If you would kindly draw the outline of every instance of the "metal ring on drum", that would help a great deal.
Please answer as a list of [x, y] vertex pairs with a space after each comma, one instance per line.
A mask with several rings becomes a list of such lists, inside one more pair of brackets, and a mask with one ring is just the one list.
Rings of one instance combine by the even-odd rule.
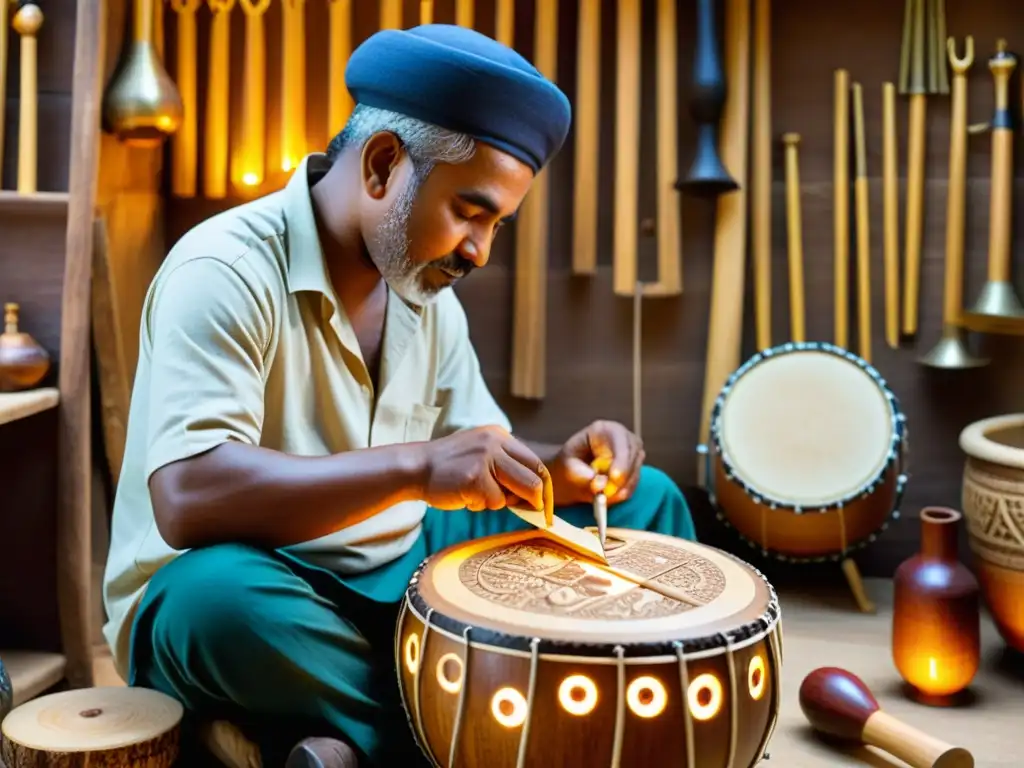
[[708, 454], [711, 499], [719, 520], [735, 531], [748, 545], [778, 559], [791, 562], [835, 562], [874, 541], [897, 516], [907, 478], [908, 427], [899, 402], [878, 371], [858, 355], [826, 342], [793, 342], [756, 353], [729, 377], [713, 406]]
[[609, 529], [608, 566], [585, 559], [536, 530], [499, 534], [453, 546], [425, 560], [410, 582], [396, 628], [396, 663], [402, 699], [414, 738], [433, 766], [472, 768], [514, 768], [542, 764], [572, 767], [676, 765], [688, 768], [709, 765], [749, 768], [763, 759], [778, 718], [782, 656], [781, 613], [775, 590], [761, 573], [737, 557], [705, 545], [651, 532]]

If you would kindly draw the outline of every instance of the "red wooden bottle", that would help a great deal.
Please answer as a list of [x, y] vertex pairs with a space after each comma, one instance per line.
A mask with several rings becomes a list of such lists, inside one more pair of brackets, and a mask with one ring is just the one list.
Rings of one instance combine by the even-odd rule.
[[979, 586], [975, 576], [957, 557], [958, 530], [962, 515], [956, 510], [929, 506], [921, 511], [921, 551], [901, 564], [895, 573], [892, 636], [893, 658], [898, 671], [922, 702], [939, 705], [950, 703], [951, 698], [969, 685], [978, 669], [980, 658], [980, 617]]

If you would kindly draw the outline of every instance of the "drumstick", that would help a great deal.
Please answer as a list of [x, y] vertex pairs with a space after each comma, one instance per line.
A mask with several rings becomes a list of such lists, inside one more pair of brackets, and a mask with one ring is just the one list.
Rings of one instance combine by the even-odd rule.
[[865, 136], [862, 87], [859, 82], [852, 85], [854, 112], [855, 154], [855, 181], [858, 275], [858, 336], [860, 355], [867, 362], [871, 363], [871, 313], [869, 213], [868, 184], [866, 166], [866, 140]]
[[[741, 183], [740, 189], [717, 199], [713, 278], [700, 434], [702, 453], [707, 447], [711, 410], [726, 379], [738, 367], [741, 352], [744, 284], [744, 263], [746, 232], [746, 193], [742, 183], [747, 175], [749, 57], [749, 0], [727, 0], [725, 15], [725, 66], [728, 89], [721, 122], [721, 154], [723, 163], [732, 177]], [[702, 454], [697, 464], [698, 483], [703, 487], [706, 482], [706, 463]]]
[[392, 29], [401, 29], [402, 25], [402, 0], [381, 0], [380, 7], [380, 17], [379, 26], [381, 30]]
[[885, 302], [885, 330], [887, 343], [893, 350], [899, 347], [899, 263], [898, 224], [899, 196], [896, 112], [896, 89], [892, 82], [883, 83], [883, 175]]
[[245, 60], [242, 128], [244, 135], [241, 150], [236, 160], [241, 168], [236, 176], [243, 186], [251, 188], [261, 186], [265, 173], [266, 89], [266, 64], [265, 15], [271, 0], [239, 0], [245, 19], [245, 33], [244, 54]]
[[846, 69], [837, 69], [834, 74], [834, 279], [834, 300], [835, 344], [845, 350], [848, 346], [848, 293], [849, 247], [849, 78]]
[[456, 0], [456, 24], [463, 27], [472, 29], [474, 25], [474, 0]]
[[903, 312], [902, 333], [908, 336], [916, 335], [920, 276], [925, 161], [926, 117], [925, 17], [924, 0], [914, 0], [912, 13], [907, 14], [912, 30], [904, 38], [909, 43], [910, 51], [907, 55], [909, 82], [901, 78], [900, 93], [909, 92], [908, 151], [905, 239]]
[[617, 65], [615, 131], [615, 198], [613, 244], [613, 288], [615, 295], [632, 296], [637, 280], [639, 152], [641, 73], [641, 0], [619, 0], [617, 20]]
[[329, 50], [328, 91], [329, 134], [331, 138], [345, 126], [353, 108], [352, 98], [345, 84], [344, 74], [348, 59], [351, 53], [351, 12], [352, 0], [329, 0], [329, 27], [330, 33]]
[[197, 75], [197, 26], [196, 13], [201, 0], [170, 0], [170, 5], [177, 15], [176, 75], [175, 80], [183, 105], [182, 122], [172, 138], [172, 165], [171, 190], [174, 197], [191, 198], [196, 195], [198, 162]]
[[230, 12], [234, 5], [234, 0], [207, 0], [212, 15], [210, 31], [208, 80], [205, 121], [204, 154], [204, 196], [208, 199], [220, 199], [226, 197], [228, 152], [230, 47]]
[[659, 0], [657, 8], [656, 73], [657, 188], [656, 203], [658, 281], [644, 289], [649, 295], [674, 296], [682, 293], [682, 259], [681, 216], [676, 181], [678, 169], [677, 52], [677, 33], [676, 0]]
[[[772, 174], [771, 121], [771, 64], [770, 49], [771, 33], [770, 0], [755, 0], [753, 44], [753, 130], [751, 178], [752, 196], [751, 200], [753, 232], [752, 240], [755, 292], [757, 349], [762, 350], [771, 347], [771, 196]], [[793, 162], [797, 146], [793, 145]], [[792, 280], [792, 260], [790, 266]]]
[[572, 269], [575, 274], [593, 274], [596, 268], [598, 244], [598, 226], [600, 122], [599, 117], [600, 89], [600, 37], [601, 29], [600, 4], [587, 0], [579, 0], [578, 15], [577, 70], [578, 74], [575, 110], [575, 137], [573, 239]]
[[434, 4], [433, 0], [421, 0], [420, 5], [420, 24], [433, 24], [433, 19]]
[[0, 170], [3, 166], [5, 125], [4, 115], [6, 111], [6, 85], [8, 54], [8, 28], [7, 21], [10, 17], [10, 8], [7, 0], [0, 0]]
[[[38, 140], [37, 63], [37, 35], [45, 17], [37, 4], [29, 2], [20, 7], [13, 18], [12, 26], [20, 36], [20, 74], [17, 191], [22, 194], [37, 192], [37, 144]], [[5, 106], [0, 103], [0, 110]]]
[[[513, 351], [511, 379], [511, 389], [514, 396], [537, 399], [543, 398], [545, 393], [546, 351], [546, 317], [548, 262], [549, 175], [547, 167], [540, 171], [524, 201], [520, 213], [516, 240], [514, 302]], [[549, 80], [555, 81], [557, 76], [557, 45], [558, 1], [551, 0], [537, 6], [535, 18], [535, 66]]]
[[870, 690], [859, 677], [843, 669], [832, 667], [822, 667], [814, 670], [805, 677], [799, 689], [799, 702], [804, 715], [816, 730], [837, 738], [873, 746], [896, 757], [914, 768], [974, 768], [974, 758], [967, 749], [952, 746], [901, 721], [883, 711]]
[[514, 42], [514, 0], [497, 0], [495, 26], [496, 32], [495, 37], [497, 41], [511, 48]]
[[797, 342], [806, 341], [802, 237], [802, 220], [800, 192], [798, 149], [800, 138], [799, 133], [788, 133], [783, 136], [785, 148], [787, 232], [791, 326], [791, 340]]

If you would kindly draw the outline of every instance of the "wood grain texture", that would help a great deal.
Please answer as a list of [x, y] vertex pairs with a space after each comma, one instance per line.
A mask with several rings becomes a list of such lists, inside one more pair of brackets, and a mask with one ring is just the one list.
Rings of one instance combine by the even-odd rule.
[[[612, 280], [615, 57], [605, 55], [601, 60], [598, 267], [593, 277], [582, 280], [572, 275], [573, 154], [571, 140], [551, 165], [551, 243], [548, 279], [548, 373], [544, 402], [521, 401], [509, 395], [514, 231], [500, 234], [489, 266], [458, 287], [486, 379], [518, 430], [529, 439], [559, 441], [595, 418], [632, 422], [632, 300], [614, 298]], [[833, 340], [833, 70], [844, 66], [863, 84], [873, 267], [881, 271], [883, 247], [882, 138], [882, 83], [897, 78], [903, 9], [885, 0], [864, 0], [848, 10], [816, 0], [790, 0], [772, 5], [772, 134], [777, 137], [787, 131], [800, 132], [807, 339]], [[872, 326], [874, 363], [901, 400], [912, 434], [911, 475], [900, 518], [858, 561], [865, 575], [888, 574], [917, 548], [917, 511], [929, 503], [959, 507], [963, 457], [956, 442], [960, 429], [975, 418], [1020, 409], [1019, 380], [1024, 374], [1024, 350], [1017, 339], [980, 338], [994, 362], [985, 369], [955, 372], [930, 370], [915, 362], [940, 336], [948, 165], [949, 99], [937, 96], [929, 106], [919, 338], [895, 351], [885, 344], [883, 323]], [[722, 532], [702, 493], [693, 489], [707, 330], [715, 208], [709, 201], [687, 200], [681, 207], [687, 254], [685, 295], [644, 301], [643, 350], [644, 441], [649, 463], [664, 470], [687, 491], [702, 540], [721, 544], [782, 576], [785, 568], [765, 562]], [[983, 135], [969, 137], [965, 235], [965, 298], [974, 299], [984, 282], [987, 257], [990, 141]], [[1024, 6], [991, 0], [947, 5], [947, 28], [957, 39], [974, 34], [978, 60], [991, 56], [997, 38], [1024, 28]], [[781, 329], [789, 326], [783, 147], [777, 141], [773, 152], [772, 325]], [[691, 23], [679, 23], [680, 158], [692, 157], [695, 132], [687, 113], [694, 31]], [[655, 217], [655, 114], [648, 110], [642, 115], [639, 218]], [[576, 90], [577, 3], [560, 6], [558, 66], [560, 84], [570, 96]], [[169, 245], [200, 220], [238, 202], [237, 198], [223, 201], [171, 200], [167, 208], [167, 241]], [[310, 71], [308, 116], [311, 147], [327, 146], [326, 76]], [[645, 6], [642, 103], [655, 104], [655, 5]], [[968, 90], [968, 121], [986, 121], [992, 113], [991, 77], [979, 67]], [[326, 3], [308, 4], [308, 57], [325, 61], [328, 51]], [[515, 42], [522, 54], [532, 56], [534, 2], [516, 2]], [[357, 44], [377, 27], [377, 8], [372, 4], [353, 4], [353, 44]], [[646, 282], [657, 278], [655, 239], [641, 236], [639, 277]], [[753, 285], [744, 290], [743, 358], [754, 352]], [[602, 51], [615, 49], [616, 2], [602, 0]], [[907, 99], [896, 98], [897, 146], [907, 147]], [[478, 3], [475, 26], [487, 34], [494, 30], [494, 4]], [[278, 85], [268, 80], [268, 142], [273, 142]], [[898, 193], [901, 213], [906, 207], [906, 157], [900, 152]], [[883, 317], [884, 284], [877, 279], [872, 287], [872, 312]], [[1024, 214], [1024, 172], [1016, 172], [1014, 211]], [[449, 22], [454, 19], [454, 2], [438, 0], [434, 19]], [[276, 36], [268, 35], [268, 69], [277, 68], [280, 52]], [[1024, 242], [1013, 243], [1016, 283], [1021, 286]], [[694, 0], [679, 0], [678, 19], [695, 19]], [[168, 15], [168, 57], [173, 56], [173, 15]], [[1011, 50], [1024, 49], [1024, 37], [1009, 36]], [[791, 578], [805, 581], [818, 571], [800, 569]], [[281, 10], [272, 2], [267, 23], [275, 24]], [[241, 67], [241, 46], [233, 46], [233, 61]], [[268, 178], [267, 191], [282, 180]]]

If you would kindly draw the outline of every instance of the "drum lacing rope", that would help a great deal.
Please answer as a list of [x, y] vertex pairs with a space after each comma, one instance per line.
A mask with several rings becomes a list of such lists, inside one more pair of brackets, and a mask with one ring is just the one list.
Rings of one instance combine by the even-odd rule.
[[524, 768], [526, 764], [527, 747], [528, 743], [530, 726], [532, 719], [532, 711], [535, 698], [536, 681], [539, 658], [539, 638], [535, 637], [530, 640], [531, 656], [526, 707], [526, 718], [522, 726], [516, 768]]
[[761, 514], [761, 536], [762, 556], [767, 556], [768, 544], [767, 508], [762, 505]]
[[730, 712], [730, 734], [728, 758], [726, 762], [726, 768], [732, 768], [737, 750], [738, 730], [739, 726], [738, 721], [739, 710], [736, 704], [738, 699], [735, 663], [733, 647], [733, 642], [728, 634], [722, 633], [720, 635], [725, 644], [728, 668], [729, 672], [729, 699], [731, 703]]
[[429, 608], [426, 613], [421, 639], [417, 656], [415, 672], [413, 677], [415, 721], [416, 729], [420, 735], [423, 744], [428, 744], [422, 721], [421, 692], [421, 678], [423, 663], [426, 657], [427, 644], [430, 628], [430, 622], [434, 608]]
[[462, 671], [461, 682], [451, 738], [448, 764], [449, 768], [455, 768], [457, 748], [466, 701], [466, 690], [468, 686], [469, 675], [470, 637], [471, 627], [467, 626], [463, 629], [464, 653], [462, 664]]
[[682, 643], [674, 640], [673, 644], [679, 664], [679, 670], [681, 690], [681, 702], [683, 702], [684, 718], [684, 734], [686, 742], [687, 760], [686, 766], [696, 766], [692, 715], [687, 704], [688, 693], [690, 681]]

